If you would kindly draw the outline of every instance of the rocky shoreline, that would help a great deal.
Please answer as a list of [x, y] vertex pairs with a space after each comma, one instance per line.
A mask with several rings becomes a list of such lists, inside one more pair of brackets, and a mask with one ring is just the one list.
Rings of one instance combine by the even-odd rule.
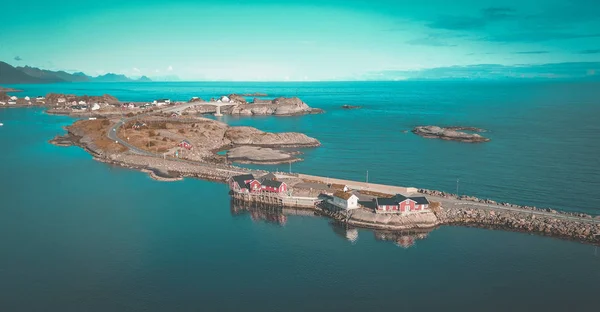
[[578, 241], [580, 242], [600, 245], [600, 223], [577, 222], [572, 220], [556, 218], [528, 213], [526, 210], [522, 212], [490, 210], [469, 206], [467, 207], [444, 207], [436, 214], [440, 225], [454, 225], [503, 230], [522, 232], [542, 235]]
[[[322, 209], [315, 210], [316, 214], [329, 217], [338, 222], [361, 228], [396, 231], [412, 229], [433, 229], [443, 225], [476, 227], [507, 230], [537, 234], [555, 237], [593, 244], [600, 244], [600, 223], [589, 223], [551, 217], [535, 215], [530, 212], [534, 207], [521, 211], [500, 211], [469, 205], [470, 201], [476, 204], [480, 201], [484, 203], [496, 203], [488, 200], [480, 200], [476, 202], [470, 197], [463, 198], [467, 205], [459, 207], [445, 203], [439, 210], [432, 213], [405, 216], [389, 215], [379, 215], [369, 212], [355, 213], [349, 216], [338, 212], [332, 212]], [[65, 136], [58, 137], [52, 141], [56, 144], [66, 145], [67, 139], [74, 145], [80, 146], [93, 155], [95, 160], [109, 164], [141, 171], [148, 173], [151, 178], [161, 181], [176, 181], [186, 177], [190, 177], [224, 183], [232, 176], [244, 173], [252, 173], [258, 176], [268, 173], [266, 171], [250, 170], [233, 166], [212, 164], [208, 163], [204, 166], [183, 161], [166, 160], [154, 157], [129, 154], [109, 154], [99, 150], [86, 139], [72, 132]], [[453, 199], [451, 194], [442, 192], [420, 189], [420, 193], [438, 197]], [[557, 215], [565, 215], [580, 216], [582, 215], [564, 212], [556, 212]], [[548, 212], [544, 209], [535, 208], [537, 210]], [[509, 207], [520, 207], [513, 205]]]
[[[505, 202], [498, 202], [493, 200], [487, 199], [481, 199], [476, 197], [461, 195], [463, 196], [458, 196], [455, 194], [440, 191], [424, 189], [419, 189], [418, 192], [426, 195], [450, 199], [473, 202], [482, 204], [491, 205], [496, 205], [505, 207], [518, 209], [531, 211], [548, 212], [555, 214], [578, 217], [586, 218], [590, 219], [595, 218], [588, 214], [580, 213], [578, 212], [560, 211], [548, 208], [540, 208], [533, 206], [522, 206]], [[600, 216], [595, 217], [600, 220]]]
[[428, 126], [417, 126], [411, 131], [414, 133], [425, 138], [439, 138], [437, 139], [456, 141], [470, 143], [478, 143], [487, 142], [491, 140], [476, 133], [473, 134], [464, 132], [462, 131], [482, 132], [485, 130], [473, 127], [468, 127], [456, 126], [450, 127]]

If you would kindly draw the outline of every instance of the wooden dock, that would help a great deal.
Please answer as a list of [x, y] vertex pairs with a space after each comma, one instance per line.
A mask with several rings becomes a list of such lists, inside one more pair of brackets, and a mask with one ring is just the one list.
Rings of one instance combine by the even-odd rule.
[[265, 192], [259, 193], [244, 193], [232, 192], [232, 198], [239, 201], [250, 203], [258, 203], [276, 207], [298, 208], [311, 209], [315, 209], [316, 205], [319, 201], [317, 198], [309, 197], [298, 197], [281, 195], [276, 193], [269, 193]]

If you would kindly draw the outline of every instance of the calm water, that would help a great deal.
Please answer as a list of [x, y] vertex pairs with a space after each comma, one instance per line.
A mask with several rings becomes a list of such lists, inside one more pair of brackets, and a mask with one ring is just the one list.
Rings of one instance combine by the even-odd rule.
[[[374, 310], [378, 309], [474, 311], [595, 310], [600, 289], [600, 252], [592, 246], [517, 233], [453, 227], [439, 228], [407, 250], [390, 241], [379, 241], [371, 230], [358, 230], [358, 240], [351, 244], [327, 219], [289, 215], [281, 225], [254, 213], [238, 213], [230, 207], [225, 185], [190, 179], [175, 183], [157, 183], [141, 173], [98, 163], [78, 147], [58, 148], [45, 142], [73, 120], [67, 117], [46, 116], [40, 109], [0, 109], [0, 138], [3, 148], [0, 158], [0, 311], [99, 311], [298, 310]], [[272, 95], [300, 95], [310, 105], [327, 109], [328, 114], [286, 118], [252, 118], [226, 119], [228, 123], [252, 125], [270, 131], [302, 131], [323, 141], [323, 147], [306, 152], [306, 162], [294, 164], [293, 170], [359, 179], [368, 168], [371, 180], [453, 190], [458, 175], [465, 193], [591, 211], [598, 208], [598, 102], [593, 85], [394, 84], [284, 84], [276, 87], [260, 84], [236, 84], [230, 88], [223, 84], [143, 84], [26, 86], [27, 94], [36, 95], [51, 90], [83, 94], [103, 90], [125, 100], [150, 100], [165, 90], [165, 95], [177, 99], [234, 92], [267, 92]], [[466, 124], [489, 129], [490, 144], [474, 145], [423, 139], [401, 131], [420, 124]], [[364, 105], [363, 110], [345, 111], [338, 108], [342, 104]]]
[[[516, 203], [595, 213], [600, 212], [600, 115], [600, 83], [448, 82], [346, 82], [342, 83], [153, 83], [71, 84], [14, 86], [25, 90], [22, 95], [36, 96], [50, 92], [77, 94], [112, 94], [123, 100], [149, 101], [163, 96], [182, 101], [197, 95], [205, 99], [231, 93], [265, 92], [271, 96], [299, 96], [311, 106], [325, 109], [327, 114], [284, 118], [278, 117], [260, 117], [222, 118], [228, 124], [253, 126], [266, 131], [299, 131], [319, 139], [323, 144], [321, 148], [306, 150], [304, 162], [293, 165], [292, 170], [305, 173], [364, 180], [368, 169], [370, 181], [456, 192], [458, 178], [459, 193]], [[484, 134], [493, 140], [485, 144], [470, 144], [424, 139], [406, 131], [425, 124], [474, 126], [490, 130]], [[364, 106], [359, 110], [343, 110], [343, 104]], [[280, 170], [290, 170], [286, 164]], [[266, 167], [276, 170], [277, 166]]]

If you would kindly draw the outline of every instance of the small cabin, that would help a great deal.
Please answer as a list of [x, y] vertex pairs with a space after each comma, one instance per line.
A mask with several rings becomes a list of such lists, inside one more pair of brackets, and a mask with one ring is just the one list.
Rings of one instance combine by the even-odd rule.
[[428, 200], [424, 197], [408, 197], [398, 194], [390, 198], [376, 198], [372, 200], [375, 202], [375, 213], [407, 213], [421, 211], [428, 209], [429, 204]]
[[249, 183], [255, 181], [256, 181], [253, 175], [251, 174], [243, 174], [245, 175], [240, 175], [231, 177], [229, 180], [230, 189], [234, 191], [239, 192], [247, 193], [250, 191], [250, 187]]
[[337, 207], [346, 210], [354, 209], [359, 208], [358, 200], [359, 198], [355, 195], [351, 193], [343, 191], [337, 191], [333, 194], [333, 198], [332, 203]]
[[189, 141], [185, 140], [182, 140], [178, 145], [179, 147], [184, 148], [190, 150], [194, 147], [192, 145]]
[[273, 180], [263, 180], [262, 183], [261, 188], [263, 191], [275, 193], [283, 193], [287, 191], [287, 185], [285, 182]]
[[144, 122], [136, 121], [138, 122], [136, 122], [132, 125], [132, 129], [137, 130], [141, 129], [147, 126]]
[[157, 106], [160, 106], [167, 105], [171, 104], [171, 100], [169, 99], [159, 99], [154, 101], [153, 100], [153, 104]]

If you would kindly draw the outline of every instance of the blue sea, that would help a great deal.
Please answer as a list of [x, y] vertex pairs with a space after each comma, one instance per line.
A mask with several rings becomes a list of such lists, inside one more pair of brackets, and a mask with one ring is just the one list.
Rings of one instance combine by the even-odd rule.
[[[253, 311], [362, 310], [538, 311], [595, 310], [600, 283], [600, 251], [594, 246], [527, 234], [459, 227], [440, 227], [405, 249], [398, 240], [383, 241], [380, 233], [358, 229], [358, 240], [352, 241], [326, 218], [247, 212], [231, 206], [225, 185], [190, 179], [174, 183], [156, 182], [142, 173], [96, 162], [79, 147], [60, 148], [46, 143], [74, 120], [70, 117], [46, 115], [42, 109], [13, 108], [0, 110], [0, 144], [0, 282], [0, 311], [202, 311], [247, 310]], [[271, 97], [298, 96], [311, 106], [325, 109], [326, 114], [291, 117], [225, 117], [220, 120], [232, 125], [250, 125], [266, 131], [298, 131], [321, 140], [322, 147], [304, 150], [303, 162], [292, 164], [292, 171], [326, 176], [364, 180], [368, 171], [369, 181], [456, 192], [458, 178], [459, 193], [515, 203], [600, 214], [600, 90], [599, 83], [545, 82], [410, 82], [268, 83], [141, 83], [25, 85], [13, 86], [25, 90], [17, 95], [38, 96], [50, 92], [96, 95], [107, 93], [126, 101], [148, 101], [161, 97], [184, 101], [196, 95], [206, 99], [232, 93], [265, 92]], [[409, 132], [415, 125], [469, 125], [486, 129], [490, 143], [470, 144], [421, 138]], [[356, 110], [342, 110], [344, 104], [363, 106]], [[288, 165], [266, 167], [288, 171]]]

